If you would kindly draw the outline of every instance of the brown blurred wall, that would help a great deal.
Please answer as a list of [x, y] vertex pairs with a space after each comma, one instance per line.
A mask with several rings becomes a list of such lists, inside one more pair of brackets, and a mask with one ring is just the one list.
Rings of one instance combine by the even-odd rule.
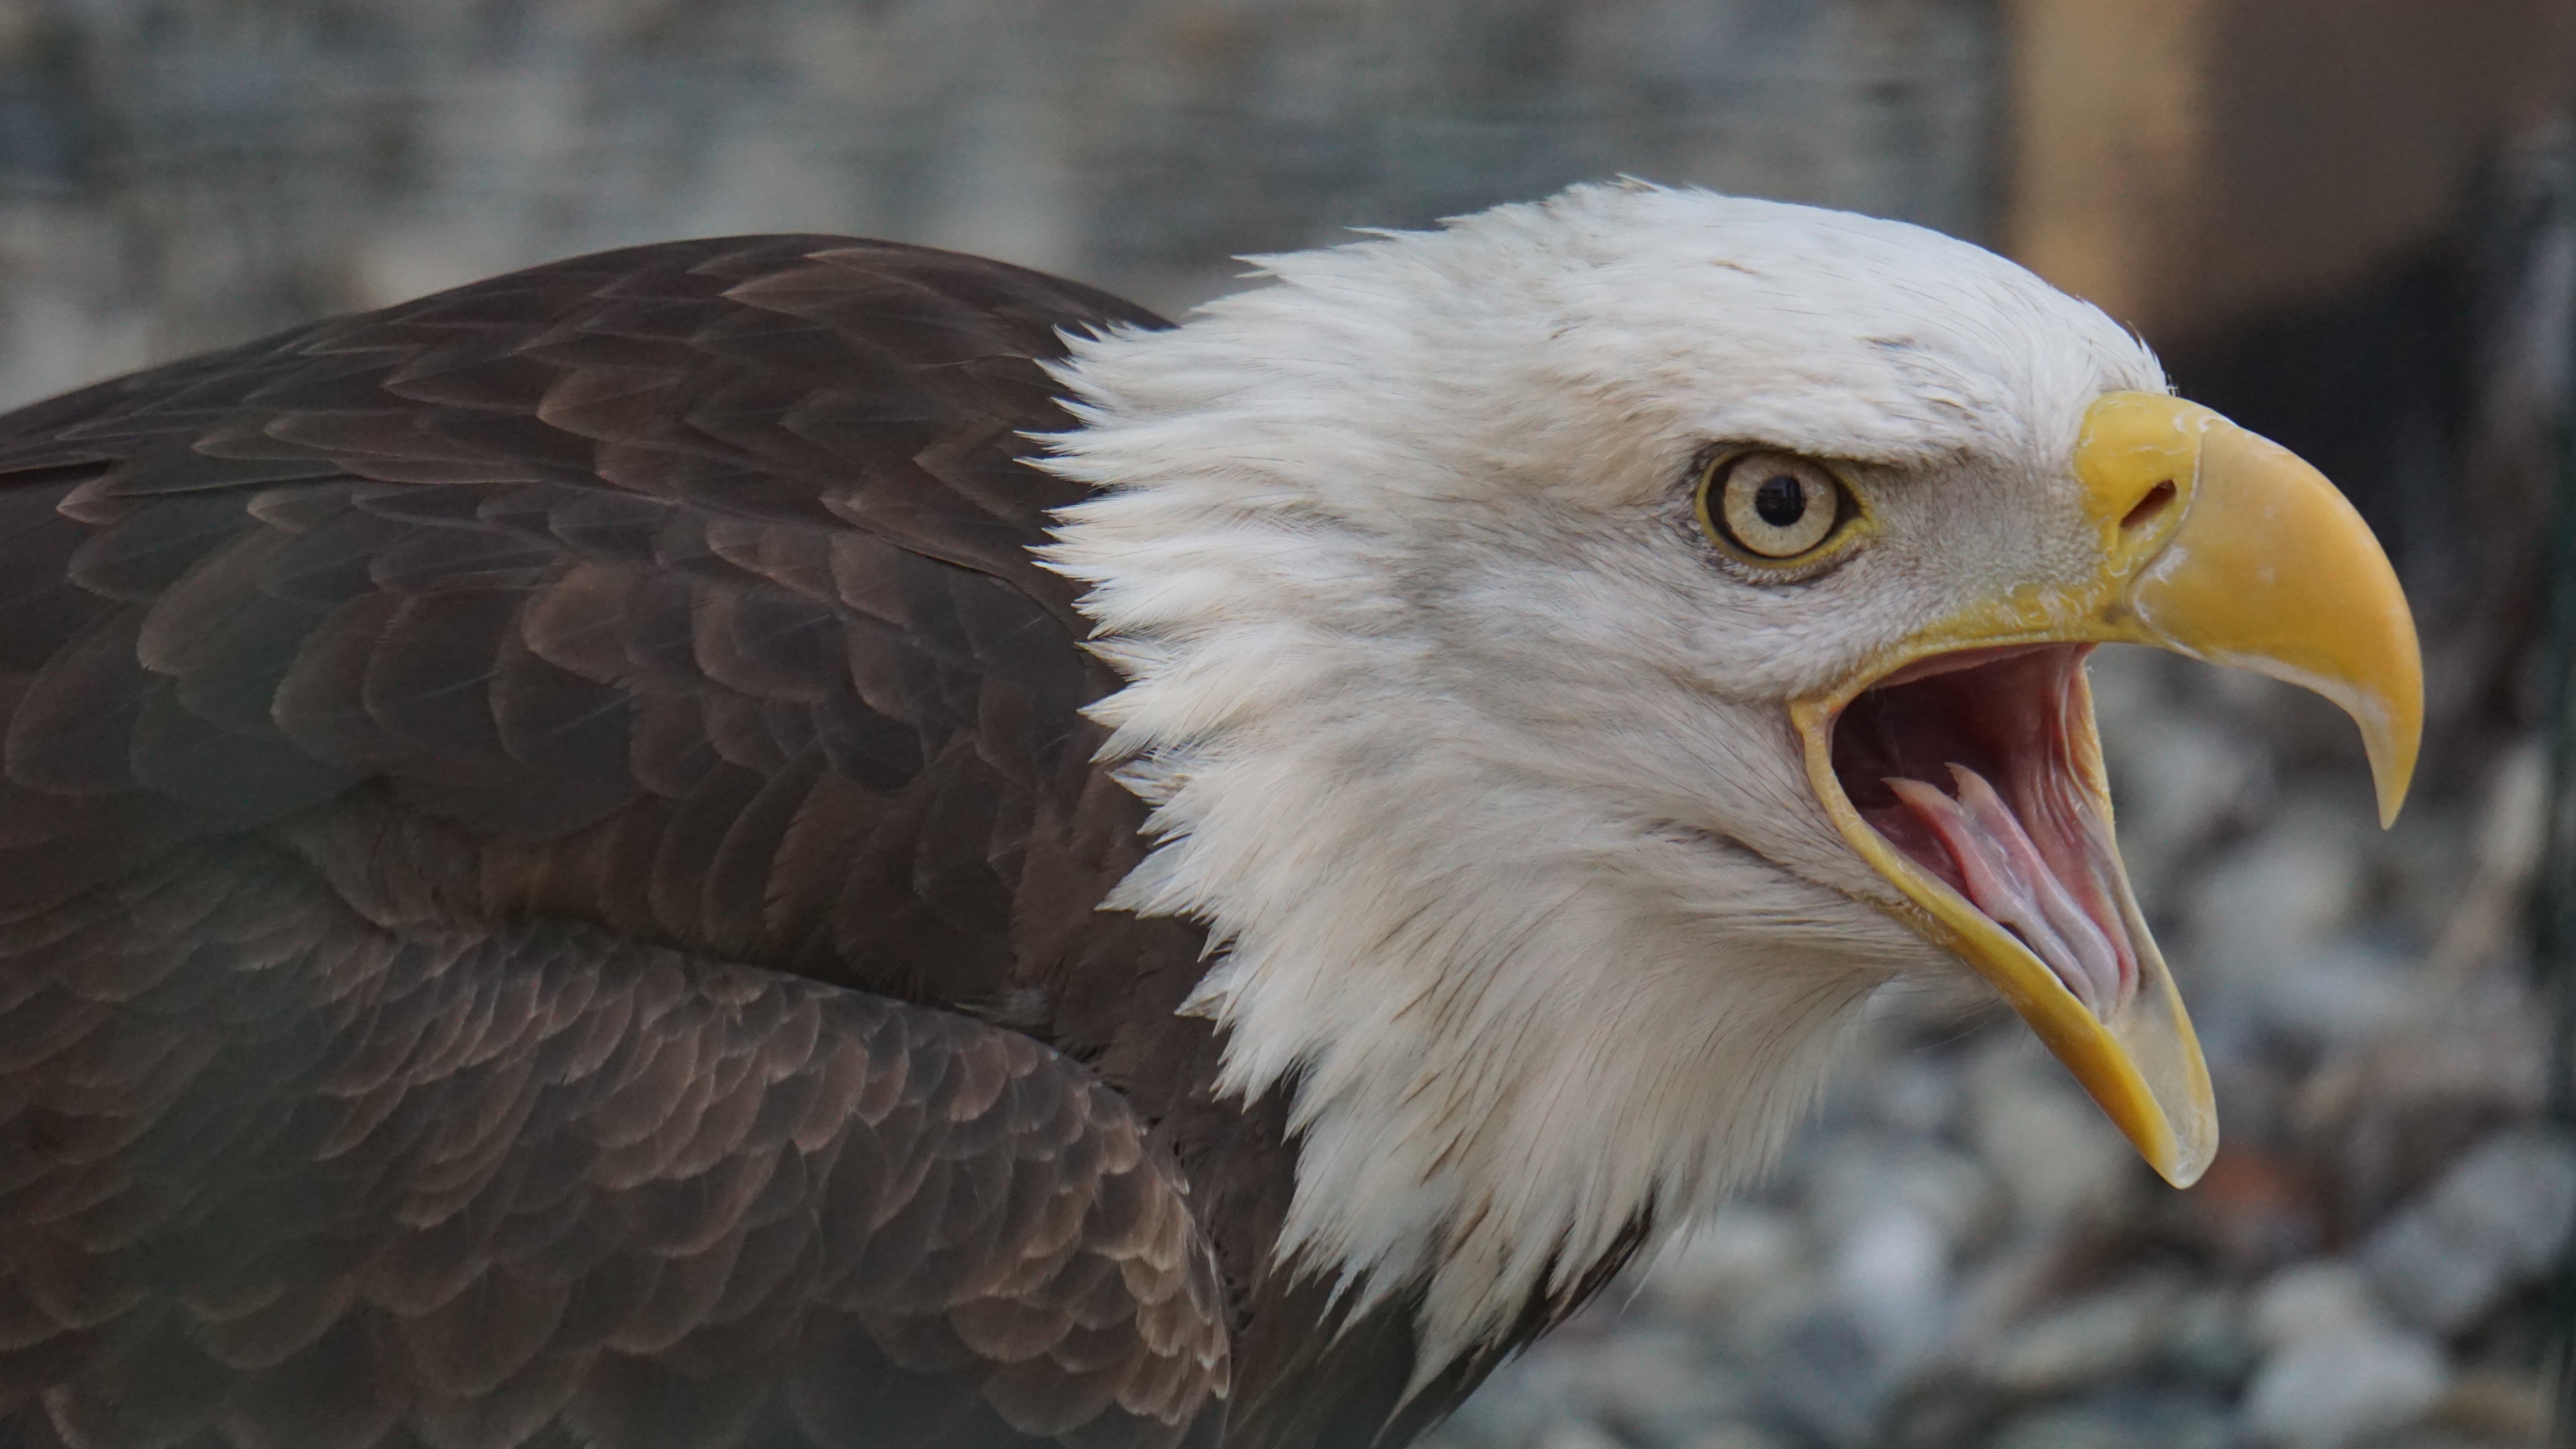
[[2011, 253], [2058, 284], [2093, 299], [2161, 344], [2188, 343], [2259, 315], [2326, 297], [2444, 232], [2503, 141], [2564, 106], [2576, 84], [2576, 4], [2569, 0], [2007, 0], [2009, 93], [2003, 243]]

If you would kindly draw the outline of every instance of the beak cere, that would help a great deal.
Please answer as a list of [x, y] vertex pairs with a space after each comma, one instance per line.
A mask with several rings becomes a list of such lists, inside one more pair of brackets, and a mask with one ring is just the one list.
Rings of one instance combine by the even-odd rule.
[[2351, 506], [2305, 462], [2199, 406], [2159, 395], [2114, 392], [2092, 404], [2071, 465], [2102, 552], [2095, 577], [2056, 587], [2018, 581], [1920, 632], [1838, 689], [1790, 703], [1813, 789], [1843, 835], [1905, 898], [1899, 913], [1990, 981], [2163, 1176], [2181, 1187], [2195, 1180], [2216, 1151], [2216, 1114], [2206, 1066], [2171, 978], [2136, 905], [2118, 855], [2083, 660], [2097, 642], [2143, 642], [2301, 683], [2340, 703], [2363, 729], [2386, 821], [2402, 799], [2420, 738], [2421, 667], [2410, 615], [2391, 566]]

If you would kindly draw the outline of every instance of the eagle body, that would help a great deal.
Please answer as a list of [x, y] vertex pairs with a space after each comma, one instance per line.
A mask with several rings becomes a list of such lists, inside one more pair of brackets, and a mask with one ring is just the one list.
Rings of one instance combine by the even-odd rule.
[[[1278, 1394], [1403, 1386], [1409, 1361], [1354, 1371], [1313, 1340], [1322, 1295], [1263, 1274], [1292, 1178], [1280, 1104], [1216, 1101], [1210, 1024], [1176, 1011], [1202, 972], [1202, 927], [1092, 909], [1143, 856], [1145, 805], [1093, 761], [1106, 733], [1080, 711], [1115, 687], [1064, 580], [1034, 563], [1049, 515], [1086, 491], [1022, 461], [1068, 419], [1042, 370], [1065, 330], [1162, 324], [1113, 298], [994, 263], [898, 246], [799, 236], [653, 246], [558, 264], [129, 376], [0, 419], [0, 620], [9, 740], [0, 828], [0, 1438], [32, 1446], [1212, 1444], [1244, 1364], [1271, 1354]], [[1272, 1443], [1248, 1412], [1231, 1442]]]
[[[1262, 264], [1271, 281], [1172, 325], [1093, 289], [949, 252], [811, 235], [667, 243], [552, 264], [98, 384], [0, 420], [0, 1443], [52, 1449], [1356, 1449], [1404, 1444], [1632, 1259], [1764, 1166], [1810, 1099], [1856, 1007], [1888, 980], [2002, 992], [2168, 1177], [2195, 1175], [2215, 1138], [2198, 1051], [2116, 863], [2081, 660], [2096, 642], [2134, 639], [2285, 674], [2346, 702], [2401, 792], [2421, 686], [2386, 560], [2294, 458], [2168, 397], [2147, 351], [2097, 312], [1978, 249], [1892, 222], [1621, 185]], [[2229, 552], [2283, 531], [2323, 541], [2281, 569]]]

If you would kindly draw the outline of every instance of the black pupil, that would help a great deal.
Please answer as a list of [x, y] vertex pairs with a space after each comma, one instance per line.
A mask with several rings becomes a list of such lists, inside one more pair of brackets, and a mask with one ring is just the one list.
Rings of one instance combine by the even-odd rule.
[[1757, 487], [1753, 500], [1754, 511], [1765, 523], [1778, 528], [1785, 528], [1797, 522], [1806, 510], [1805, 490], [1793, 475], [1779, 474], [1767, 479]]

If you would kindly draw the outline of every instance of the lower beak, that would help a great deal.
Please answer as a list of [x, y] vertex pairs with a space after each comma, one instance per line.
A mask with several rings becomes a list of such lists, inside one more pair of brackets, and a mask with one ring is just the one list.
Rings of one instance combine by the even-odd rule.
[[2179, 995], [2132, 898], [2110, 834], [2111, 806], [2079, 664], [2060, 703], [2063, 789], [2073, 814], [2099, 823], [2087, 836], [2101, 928], [2135, 969], [2118, 990], [2076, 994], [2064, 965], [2045, 962], [2021, 929], [2009, 929], [1936, 868], [1890, 839], [1855, 807], [1835, 766], [1835, 724], [1864, 691], [1943, 656], [2108, 642], [2144, 643], [2286, 679], [2331, 698], [2359, 724], [2374, 773], [2383, 825], [2394, 818], [2412, 772], [2421, 731], [2421, 666], [2410, 614], [2390, 563], [2352, 506], [2310, 465], [2207, 409], [2159, 394], [2109, 393], [2089, 408], [2072, 463], [2101, 552], [2096, 574], [2071, 586], [2015, 585], [1920, 632], [1844, 687], [1791, 704], [1813, 787], [1849, 843], [1900, 891], [1913, 924], [1990, 980], [2163, 1177], [2181, 1187], [2195, 1181], [2217, 1149], [2216, 1113], [2206, 1065]]

